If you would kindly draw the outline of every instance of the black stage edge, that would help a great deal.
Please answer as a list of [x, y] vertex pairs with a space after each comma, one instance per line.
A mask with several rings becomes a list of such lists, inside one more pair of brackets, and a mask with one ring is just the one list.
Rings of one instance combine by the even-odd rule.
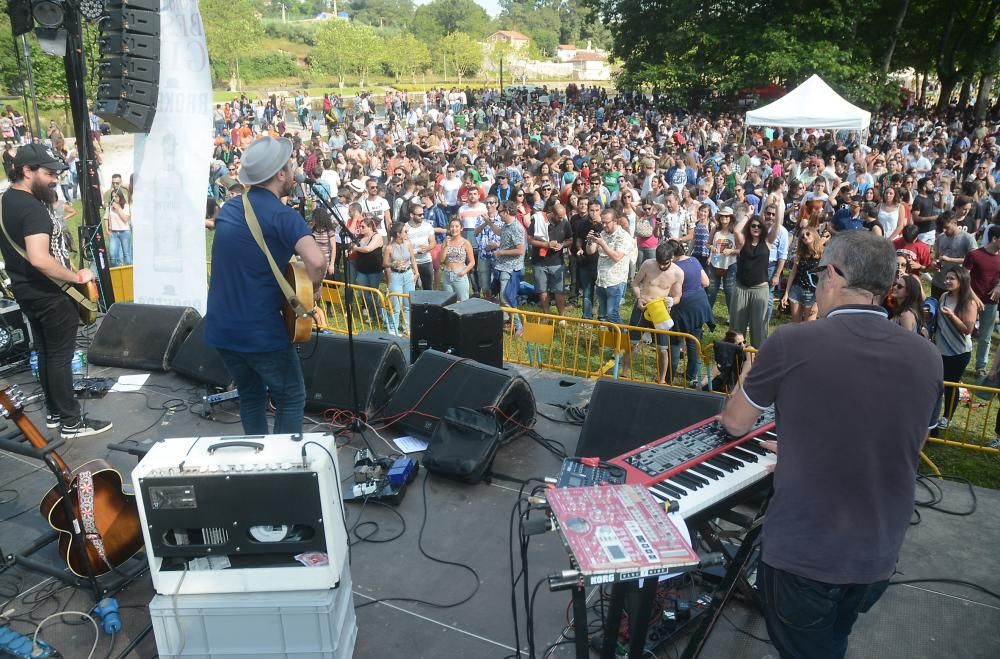
[[[381, 659], [394, 656], [500, 658], [514, 653], [508, 562], [508, 525], [518, 486], [508, 483], [465, 485], [424, 476], [423, 469], [398, 509], [407, 524], [400, 539], [384, 544], [361, 543], [354, 546], [352, 568], [358, 630], [355, 657]], [[849, 658], [1000, 657], [1000, 603], [987, 595], [958, 585], [932, 583], [892, 587], [871, 614], [861, 616], [851, 641]], [[115, 422], [113, 433], [69, 442], [61, 454], [72, 467], [92, 458], [106, 457], [121, 470], [128, 484], [135, 457], [108, 449], [108, 445], [128, 438], [232, 435], [240, 431], [232, 402], [215, 407], [216, 422], [197, 415], [202, 389], [171, 373], [153, 373], [141, 393], [109, 394], [103, 399], [85, 401], [87, 412]], [[1000, 492], [977, 488], [978, 510], [969, 517], [956, 517], [922, 509], [922, 524], [910, 528], [899, 565], [899, 579], [944, 578], [970, 581], [1000, 593], [1000, 572], [993, 557], [1000, 542]], [[0, 547], [9, 554], [20, 550], [48, 529], [37, 511], [37, 501], [52, 486], [52, 476], [41, 464], [0, 451], [0, 489], [11, 488], [19, 496], [12, 502], [9, 489], [0, 498]], [[38, 604], [39, 595], [63, 585], [15, 566], [0, 576], [0, 595], [6, 615], [41, 617], [60, 609], [88, 608], [93, 600], [86, 589], [65, 589]], [[777, 657], [774, 648], [746, 634], [767, 638], [762, 619], [740, 601], [729, 605], [706, 643], [703, 658]], [[541, 413], [560, 419], [563, 411], [549, 404], [582, 404], [588, 400], [594, 383], [529, 369], [519, 369], [531, 384]], [[499, 450], [495, 470], [521, 478], [555, 476], [560, 463], [531, 439], [521, 437]], [[124, 628], [115, 641], [114, 657], [140, 636], [150, 623], [146, 606], [154, 594], [146, 574], [118, 594]], [[544, 585], [537, 594], [535, 624], [538, 657], [546, 645], [563, 640], [571, 598], [569, 590], [551, 594]], [[86, 657], [94, 638], [91, 624], [69, 625], [50, 620], [39, 635], [69, 658]], [[557, 535], [550, 533], [533, 537], [529, 551], [530, 583], [567, 567], [567, 558]], [[435, 563], [422, 556], [417, 546], [426, 492], [427, 512], [422, 549], [437, 558], [470, 564], [479, 574], [479, 592], [468, 602], [455, 608], [441, 609], [400, 601], [364, 606], [379, 597], [410, 597], [446, 604], [464, 599], [476, 584], [471, 574], [456, 567]], [[396, 516], [378, 506], [349, 505], [346, 512], [351, 525], [359, 515], [380, 525], [377, 537], [386, 537], [404, 530]], [[539, 418], [536, 429], [542, 436], [561, 441], [572, 454], [580, 428]], [[963, 509], [970, 504], [965, 486], [942, 482], [946, 508]], [[156, 655], [154, 637], [148, 633], [127, 656], [148, 659]], [[342, 473], [350, 473], [354, 448], [364, 447], [358, 438], [339, 452]], [[29, 393], [36, 387], [29, 372], [5, 378], [23, 384]], [[88, 375], [114, 377], [130, 371], [91, 367]], [[37, 402], [29, 407], [29, 418], [44, 429], [43, 412]], [[552, 656], [571, 657], [575, 654], [572, 642], [557, 646]], [[110, 638], [101, 634], [95, 657], [108, 655]], [[658, 648], [659, 658], [681, 653], [685, 638], [679, 646]], [[369, 432], [369, 441], [384, 454], [391, 449]], [[15, 631], [32, 633], [32, 624], [13, 622]]]

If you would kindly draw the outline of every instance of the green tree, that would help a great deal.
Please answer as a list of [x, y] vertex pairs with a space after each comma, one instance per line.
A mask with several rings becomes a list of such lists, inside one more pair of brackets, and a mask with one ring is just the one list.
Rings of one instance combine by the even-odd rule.
[[316, 47], [313, 52], [312, 62], [325, 72], [338, 78], [340, 85], [344, 85], [346, 75], [352, 71], [352, 53], [349, 47], [355, 27], [346, 21], [332, 20], [323, 23], [316, 33]]
[[462, 84], [463, 78], [476, 72], [482, 64], [484, 53], [482, 45], [467, 34], [460, 32], [454, 32], [449, 34], [441, 40], [438, 50], [443, 54], [447, 66], [451, 67], [457, 74], [459, 84]]
[[373, 27], [366, 25], [352, 25], [349, 34], [349, 41], [343, 46], [348, 52], [349, 66], [359, 79], [359, 86], [365, 86], [372, 71], [381, 66], [385, 59], [385, 42]]
[[417, 73], [425, 70], [431, 66], [431, 60], [430, 51], [426, 45], [411, 34], [399, 34], [386, 41], [385, 50], [387, 55], [386, 60], [386, 65], [390, 73], [395, 76], [397, 81], [402, 76], [410, 76], [415, 84]]
[[[244, 57], [259, 51], [264, 34], [262, 23], [255, 13], [251, 0], [200, 0], [200, 7], [210, 59], [213, 63], [213, 77], [223, 73], [233, 80], [237, 79], [239, 58]], [[220, 71], [216, 68], [220, 63], [226, 68]]]
[[457, 32], [463, 32], [478, 40], [487, 36], [491, 26], [490, 18], [482, 7], [472, 0], [434, 0], [428, 4], [419, 7], [415, 10], [412, 32], [425, 43], [433, 44], [445, 36]]

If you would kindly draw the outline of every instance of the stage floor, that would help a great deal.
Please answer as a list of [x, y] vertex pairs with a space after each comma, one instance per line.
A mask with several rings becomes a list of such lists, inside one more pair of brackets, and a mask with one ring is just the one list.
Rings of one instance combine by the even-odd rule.
[[[503, 657], [515, 653], [508, 551], [509, 524], [519, 486], [511, 483], [464, 485], [420, 474], [397, 509], [405, 523], [380, 506], [347, 505], [348, 524], [359, 518], [379, 524], [376, 539], [403, 533], [398, 539], [384, 543], [360, 542], [353, 546], [351, 568], [358, 629], [355, 657]], [[1000, 656], [1000, 602], [968, 587], [943, 582], [893, 586], [870, 614], [861, 616], [851, 641], [848, 657], [968, 658]], [[201, 391], [176, 375], [154, 372], [139, 393], [110, 393], [103, 399], [86, 401], [87, 413], [115, 422], [113, 433], [69, 442], [61, 456], [73, 467], [93, 458], [108, 458], [129, 480], [135, 457], [106, 449], [108, 444], [126, 439], [232, 435], [240, 433], [232, 403], [220, 405], [217, 422], [195, 415]], [[921, 523], [909, 529], [896, 579], [962, 579], [1000, 593], [1000, 572], [995, 554], [1000, 542], [1000, 492], [975, 488], [976, 512], [966, 517], [921, 509]], [[37, 502], [52, 485], [51, 473], [24, 458], [0, 451], [0, 547], [8, 554], [17, 552], [49, 528], [37, 511]], [[86, 609], [93, 605], [86, 592], [60, 588], [57, 582], [14, 565], [0, 577], [1, 608], [15, 630], [30, 635], [37, 621], [56, 611]], [[750, 636], [767, 637], [763, 622], [752, 609], [737, 601], [728, 607], [701, 656], [713, 658], [778, 656], [773, 647]], [[117, 657], [150, 623], [147, 606], [153, 594], [148, 575], [143, 575], [118, 595], [124, 628], [111, 646], [110, 637], [101, 634], [94, 657]], [[519, 478], [554, 476], [561, 463], [533, 440], [523, 436], [500, 450], [494, 469]], [[561, 419], [562, 411], [550, 404], [581, 404], [587, 401], [594, 383], [521, 368], [531, 384], [541, 412]], [[550, 593], [544, 585], [537, 592], [534, 626], [537, 652], [561, 639], [568, 620], [569, 592]], [[69, 658], [87, 658], [95, 634], [89, 623], [68, 625], [55, 618], [47, 623], [39, 636]], [[529, 585], [568, 566], [565, 552], [555, 533], [533, 537], [529, 551]], [[580, 427], [539, 418], [536, 428], [542, 436], [561, 441], [572, 454]], [[972, 503], [966, 486], [945, 482], [943, 507], [967, 511]], [[126, 656], [150, 659], [158, 654], [151, 632]], [[360, 439], [355, 438], [338, 454], [343, 474], [349, 473]], [[417, 598], [445, 605], [471, 598], [461, 605], [443, 609], [401, 600], [367, 605], [376, 598]], [[90, 376], [115, 377], [130, 371], [90, 366]], [[37, 402], [29, 406], [29, 416], [44, 432], [44, 415]], [[36, 387], [29, 373], [5, 379], [22, 384], [29, 393]], [[439, 559], [469, 565], [479, 577], [459, 567], [430, 561], [423, 552]], [[572, 643], [554, 647], [553, 656], [573, 657]], [[671, 657], [684, 646], [660, 646], [656, 656]], [[519, 608], [522, 649], [526, 649], [523, 610]], [[375, 448], [389, 452], [384, 442], [368, 433]], [[55, 561], [55, 551], [43, 554]], [[417, 542], [423, 529], [422, 551]]]

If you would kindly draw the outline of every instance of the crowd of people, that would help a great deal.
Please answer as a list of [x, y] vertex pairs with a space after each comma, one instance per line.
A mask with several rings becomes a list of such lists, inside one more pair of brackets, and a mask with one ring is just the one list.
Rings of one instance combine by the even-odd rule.
[[[288, 201], [309, 217], [334, 273], [339, 259], [347, 259], [347, 273], [358, 284], [402, 293], [418, 288], [446, 288], [458, 295], [500, 299], [513, 308], [528, 292], [544, 311], [562, 315], [575, 303], [583, 317], [650, 327], [642, 311], [654, 298], [666, 300], [677, 331], [696, 337], [721, 322], [759, 349], [779, 312], [795, 323], [817, 318], [814, 273], [828, 239], [840, 232], [865, 229], [891, 240], [899, 256], [902, 289], [894, 289], [883, 301], [892, 319], [936, 341], [946, 365], [946, 379], [958, 381], [974, 352], [976, 376], [996, 374], [988, 354], [1000, 291], [1000, 257], [989, 233], [997, 216], [996, 127], [955, 108], [935, 117], [917, 112], [876, 116], [867, 135], [839, 131], [746, 127], [740, 114], [709, 116], [661, 109], [651, 97], [628, 92], [609, 97], [602, 89], [573, 87], [503, 95], [493, 90], [458, 89], [386, 94], [381, 103], [365, 94], [350, 103], [328, 94], [312, 109], [303, 96], [254, 102], [242, 97], [216, 107], [216, 148], [209, 189], [215, 203], [241, 190], [235, 178], [242, 149], [258, 135], [288, 136], [301, 171]], [[314, 197], [326, 198], [361, 239], [345, 248], [325, 206]], [[396, 331], [406, 330], [406, 309], [378, 309], [370, 298], [365, 313], [382, 315]], [[653, 261], [663, 273], [678, 272], [676, 296], [665, 289], [645, 264]], [[658, 341], [665, 363], [677, 364], [683, 342]], [[690, 349], [686, 381], [699, 384], [698, 354]], [[711, 313], [721, 292], [725, 311], [719, 319]], [[944, 406], [940, 425], [947, 428], [954, 404]], [[622, 319], [622, 301], [633, 302], [631, 319]], [[674, 377], [661, 369], [661, 382]]]

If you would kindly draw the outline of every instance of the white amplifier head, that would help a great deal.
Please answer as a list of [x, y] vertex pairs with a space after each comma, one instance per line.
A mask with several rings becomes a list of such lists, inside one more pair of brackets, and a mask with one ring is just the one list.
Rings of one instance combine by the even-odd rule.
[[333, 434], [311, 433], [294, 435], [170, 438], [157, 441], [133, 471], [133, 482], [137, 498], [154, 588], [165, 595], [326, 589], [337, 586], [347, 551], [347, 531], [340, 492], [335, 440]]

